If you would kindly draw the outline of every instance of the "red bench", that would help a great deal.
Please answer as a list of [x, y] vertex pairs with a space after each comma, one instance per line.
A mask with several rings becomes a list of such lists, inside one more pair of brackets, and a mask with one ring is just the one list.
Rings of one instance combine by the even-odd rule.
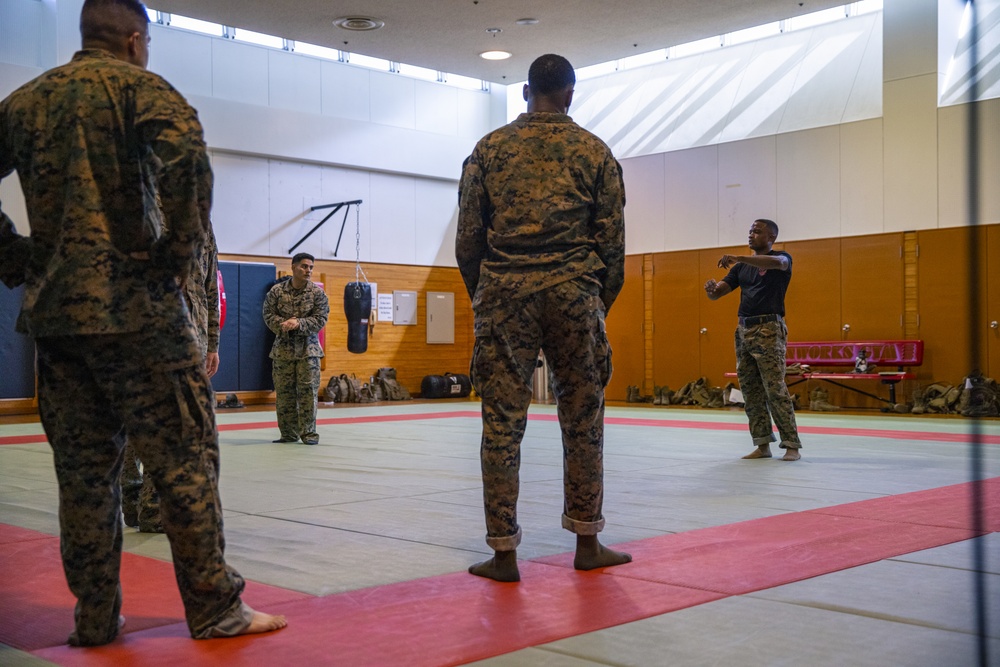
[[[822, 380], [843, 388], [874, 398], [890, 405], [896, 404], [895, 386], [901, 381], [915, 379], [915, 375], [905, 370], [910, 367], [921, 366], [923, 359], [923, 340], [871, 340], [867, 341], [840, 341], [788, 342], [786, 349], [786, 366], [797, 364], [807, 365], [810, 369], [802, 373], [785, 375], [790, 387], [810, 379]], [[889, 387], [889, 399], [840, 383], [845, 380], [878, 380]], [[866, 351], [868, 364], [876, 366], [875, 372], [857, 373], [852, 370], [838, 371], [819, 370], [829, 367], [848, 367], [853, 370], [858, 353], [862, 349]], [[736, 377], [736, 373], [725, 373], [726, 377]]]

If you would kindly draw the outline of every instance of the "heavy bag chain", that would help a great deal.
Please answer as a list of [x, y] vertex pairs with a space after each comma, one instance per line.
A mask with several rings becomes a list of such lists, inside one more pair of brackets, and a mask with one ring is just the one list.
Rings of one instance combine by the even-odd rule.
[[363, 270], [360, 263], [360, 203], [356, 205], [356, 278], [354, 286], [354, 297], [359, 299], [361, 297], [360, 280], [363, 276], [365, 284], [369, 282], [366, 275]]

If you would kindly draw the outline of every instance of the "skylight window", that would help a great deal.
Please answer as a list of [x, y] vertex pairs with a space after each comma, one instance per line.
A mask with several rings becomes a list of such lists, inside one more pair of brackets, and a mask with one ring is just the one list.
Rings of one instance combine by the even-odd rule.
[[280, 38], [265, 34], [240, 28], [235, 29], [234, 40], [240, 41], [278, 49], [284, 48], [284, 40]]

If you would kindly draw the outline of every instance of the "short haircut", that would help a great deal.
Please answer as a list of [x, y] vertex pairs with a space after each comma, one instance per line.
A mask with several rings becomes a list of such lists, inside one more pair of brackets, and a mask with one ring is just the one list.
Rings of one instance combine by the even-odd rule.
[[113, 43], [136, 32], [148, 31], [149, 18], [144, 4], [136, 0], [85, 0], [81, 11], [80, 28], [83, 43]]
[[779, 231], [778, 225], [772, 220], [768, 219], [758, 219], [754, 221], [756, 222], [763, 223], [774, 238], [777, 238]]
[[528, 74], [528, 86], [533, 94], [545, 96], [562, 91], [574, 85], [576, 81], [575, 74], [573, 67], [567, 59], [555, 54], [546, 54], [539, 57], [531, 64]]
[[308, 253], [302, 252], [293, 256], [292, 261], [292, 266], [299, 264], [303, 260], [309, 260], [315, 262], [314, 256]]

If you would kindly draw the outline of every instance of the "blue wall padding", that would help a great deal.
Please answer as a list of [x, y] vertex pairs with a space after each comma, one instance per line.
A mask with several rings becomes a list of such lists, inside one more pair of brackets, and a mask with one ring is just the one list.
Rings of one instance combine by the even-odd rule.
[[239, 351], [240, 345], [239, 328], [239, 310], [238, 306], [240, 294], [239, 283], [239, 263], [233, 262], [219, 262], [218, 266], [223, 276], [224, 287], [226, 294], [227, 312], [226, 321], [220, 333], [220, 343], [219, 347], [220, 363], [219, 370], [212, 379], [213, 389], [217, 392], [231, 392], [239, 389]]
[[0, 283], [0, 399], [32, 398], [35, 394], [35, 351], [33, 339], [15, 332], [15, 324], [20, 310], [23, 292], [23, 286], [11, 291]]
[[240, 263], [239, 268], [239, 353], [240, 366], [239, 390], [246, 391], [273, 390], [271, 366], [269, 355], [274, 337], [264, 323], [262, 314], [264, 298], [276, 279], [276, 268], [274, 264], [251, 263]]

